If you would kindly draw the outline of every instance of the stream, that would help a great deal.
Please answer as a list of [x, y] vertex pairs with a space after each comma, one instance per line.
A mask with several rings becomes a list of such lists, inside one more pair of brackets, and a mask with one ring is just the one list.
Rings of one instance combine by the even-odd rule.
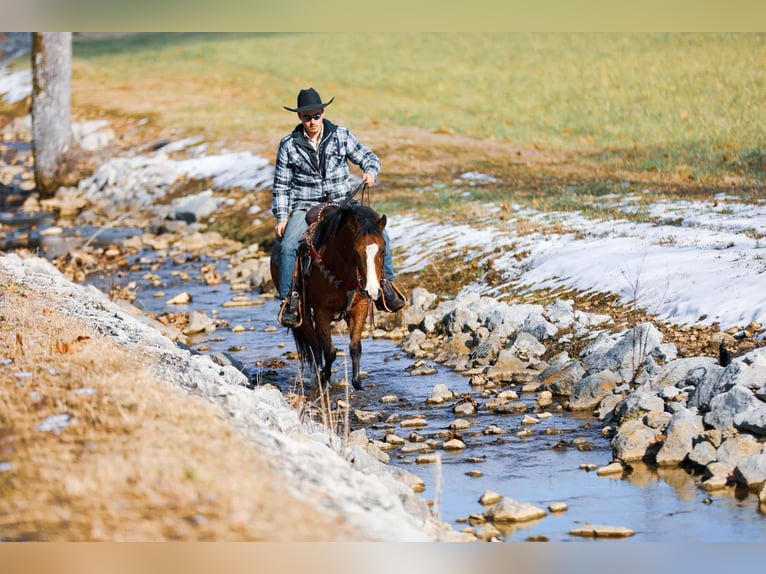
[[[757, 495], [730, 489], [709, 494], [697, 487], [693, 476], [680, 468], [658, 469], [636, 464], [626, 476], [598, 476], [596, 472], [582, 469], [581, 465], [605, 466], [612, 460], [608, 440], [601, 435], [601, 424], [594, 416], [552, 409], [550, 416], [533, 425], [520, 424], [524, 414], [495, 414], [479, 408], [468, 429], [459, 432], [467, 447], [460, 451], [434, 450], [442, 456], [439, 464], [416, 464], [417, 454], [399, 455], [398, 448], [389, 451], [389, 464], [402, 467], [423, 479], [427, 487], [421, 496], [433, 502], [434, 513], [458, 530], [468, 527], [467, 518], [485, 510], [478, 500], [487, 489], [546, 510], [551, 503], [564, 502], [568, 508], [563, 512], [550, 512], [543, 519], [511, 525], [501, 530], [503, 541], [543, 540], [560, 541], [583, 540], [568, 533], [584, 523], [628, 527], [636, 533], [627, 541], [699, 542], [704, 541], [761, 541], [766, 535], [766, 517], [758, 511]], [[119, 278], [105, 277], [89, 280], [103, 290], [110, 284], [136, 282], [136, 307], [155, 314], [198, 310], [226, 324], [189, 342], [191, 348], [203, 352], [224, 352], [243, 364], [253, 384], [273, 383], [283, 391], [293, 390], [301, 367], [292, 357], [295, 349], [290, 332], [276, 323], [278, 300], [245, 293], [260, 304], [242, 307], [223, 306], [237, 294], [226, 282], [211, 287], [202, 281], [200, 266], [217, 262], [196, 258], [164, 258], [154, 263], [154, 251], [146, 251], [130, 259], [141, 264]], [[406, 369], [414, 363], [390, 339], [363, 339], [362, 371], [366, 373], [363, 390], [351, 393], [351, 431], [362, 427], [352, 413], [358, 409], [381, 412], [383, 421], [396, 414], [402, 419], [424, 414], [428, 425], [415, 431], [424, 439], [444, 441], [438, 434], [458, 418], [452, 411], [453, 400], [440, 405], [425, 404], [435, 384], [442, 383], [458, 394], [469, 393], [481, 404], [486, 400], [468, 384], [469, 378], [434, 363], [436, 374], [415, 377]], [[366, 426], [368, 437], [382, 441], [389, 427], [406, 440], [413, 431], [394, 423], [379, 422]], [[188, 305], [168, 305], [166, 301], [184, 290], [193, 298]], [[535, 393], [520, 393], [528, 414], [536, 415]], [[338, 335], [334, 338], [339, 351], [347, 351], [348, 338]], [[481, 431], [494, 424], [504, 430], [503, 434], [485, 434]], [[336, 377], [343, 377], [345, 357], [338, 356]], [[397, 395], [396, 403], [382, 403], [381, 396]], [[335, 390], [333, 399], [345, 399], [345, 392]], [[532, 432], [522, 439], [516, 434], [525, 428]], [[150, 282], [144, 278], [149, 272], [160, 281]], [[482, 476], [471, 477], [467, 473], [479, 470]], [[223, 272], [226, 261], [216, 263]]]

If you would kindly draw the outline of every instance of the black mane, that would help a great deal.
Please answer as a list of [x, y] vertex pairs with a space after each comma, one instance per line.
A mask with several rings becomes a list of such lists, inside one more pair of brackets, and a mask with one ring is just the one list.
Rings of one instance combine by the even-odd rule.
[[348, 219], [352, 218], [359, 222], [358, 229], [355, 235], [360, 235], [373, 234], [380, 235], [380, 230], [378, 226], [379, 214], [369, 207], [358, 204], [343, 204], [330, 213], [326, 215], [318, 225], [314, 243], [316, 248], [323, 246], [332, 238], [336, 235], [339, 229], [346, 224]]

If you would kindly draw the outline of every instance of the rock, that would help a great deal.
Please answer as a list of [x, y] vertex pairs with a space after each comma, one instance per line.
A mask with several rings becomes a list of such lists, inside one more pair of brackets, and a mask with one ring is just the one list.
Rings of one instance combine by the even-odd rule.
[[426, 401], [427, 403], [432, 404], [439, 404], [445, 401], [450, 400], [454, 398], [454, 392], [449, 389], [446, 384], [442, 383], [437, 383], [432, 389], [431, 396]]
[[444, 443], [443, 448], [446, 450], [461, 450], [466, 448], [466, 444], [462, 441], [458, 439], [453, 439]]
[[451, 360], [455, 360], [457, 355], [469, 355], [472, 351], [473, 337], [467, 333], [458, 333], [448, 338], [440, 347], [440, 353], [433, 359], [438, 363], [445, 363]]
[[427, 426], [427, 421], [423, 418], [412, 418], [406, 419], [401, 421], [400, 425], [404, 428], [419, 428]]
[[656, 455], [656, 461], [659, 466], [667, 466], [679, 464], [684, 461], [693, 449], [693, 441], [704, 432], [701, 417], [687, 409], [674, 414], [665, 432], [666, 438]]
[[558, 328], [543, 317], [542, 313], [533, 312], [529, 314], [523, 324], [519, 329], [521, 333], [527, 333], [533, 337], [538, 341], [541, 341], [554, 338], [558, 332]]
[[421, 364], [410, 370], [410, 376], [423, 376], [436, 374], [439, 371], [431, 365], [425, 364]]
[[582, 526], [574, 528], [569, 531], [569, 535], [592, 538], [625, 538], [635, 535], [634, 531], [626, 527], [605, 525], [584, 524]]
[[548, 510], [553, 513], [557, 513], [564, 512], [568, 510], [568, 505], [563, 502], [555, 502], [548, 505]]
[[653, 391], [644, 390], [642, 391], [637, 391], [627, 396], [614, 410], [614, 416], [620, 421], [625, 419], [636, 413], [640, 413], [654, 411], [664, 412], [665, 401]]
[[181, 292], [167, 301], [167, 305], [185, 305], [189, 304], [192, 300], [191, 295], [187, 292]]
[[616, 408], [623, 400], [622, 396], [613, 394], [605, 397], [600, 403], [597, 413], [597, 415], [600, 421], [606, 421], [611, 419], [614, 413]]
[[428, 453], [430, 454], [425, 454], [417, 456], [415, 460], [416, 464], [434, 464], [439, 462], [440, 458], [437, 453]]
[[595, 408], [604, 398], [612, 394], [618, 383], [618, 378], [611, 370], [604, 370], [585, 377], [574, 384], [570, 395], [569, 404], [570, 410], [586, 410]]
[[707, 464], [706, 472], [712, 475], [719, 475], [726, 476], [733, 471], [738, 464], [751, 456], [761, 454], [762, 450], [762, 446], [753, 435], [746, 434], [741, 434], [733, 436], [727, 437], [716, 450], [716, 462]]
[[515, 375], [526, 371], [527, 364], [515, 355], [508, 349], [502, 349], [499, 353], [495, 362], [492, 366], [488, 367], [484, 375], [489, 378], [506, 381], [512, 381]]
[[614, 461], [607, 465], [597, 469], [597, 476], [607, 476], [617, 474], [621, 474], [624, 472], [624, 468], [622, 464], [618, 461]]
[[710, 400], [709, 411], [704, 416], [704, 423], [719, 430], [726, 435], [731, 435], [736, 432], [735, 423], [735, 417], [740, 413], [761, 407], [764, 404], [758, 399], [754, 395], [748, 388], [741, 385], [735, 384], [728, 390], [715, 396]]
[[476, 414], [476, 405], [471, 401], [465, 401], [454, 404], [453, 411], [456, 415], [461, 416], [470, 416]]
[[688, 457], [689, 461], [701, 467], [705, 467], [709, 464], [716, 461], [716, 449], [710, 442], [703, 440], [695, 445]]
[[536, 400], [537, 405], [542, 408], [549, 406], [553, 403], [553, 396], [551, 392], [546, 390], [547, 391], [542, 391], [537, 395]]
[[383, 416], [381, 412], [376, 411], [372, 411], [356, 410], [354, 414], [357, 420], [362, 424], [370, 424], [382, 420]]
[[404, 455], [408, 454], [423, 453], [430, 453], [432, 450], [430, 446], [424, 442], [415, 442], [413, 443], [407, 443], [402, 446], [399, 452]]
[[415, 329], [400, 342], [400, 347], [405, 353], [410, 354], [420, 350], [420, 346], [426, 341], [427, 335], [422, 331], [418, 329]]
[[563, 366], [551, 365], [542, 372], [533, 382], [540, 384], [555, 395], [562, 396], [569, 396], [576, 383], [582, 379], [585, 374], [585, 370], [579, 361], [570, 361]]
[[574, 305], [574, 301], [568, 300], [557, 299], [545, 308], [544, 315], [548, 317], [549, 321], [555, 325], [559, 329], [565, 329], [572, 325], [575, 321], [575, 314], [573, 309]]
[[650, 411], [645, 414], [642, 420], [646, 426], [656, 429], [661, 432], [665, 431], [665, 430], [673, 418], [674, 413], [655, 411]]
[[536, 359], [543, 355], [547, 350], [545, 346], [541, 343], [532, 335], [526, 332], [520, 332], [516, 337], [513, 343], [508, 351], [514, 356], [524, 358], [527, 360], [531, 360]]
[[752, 490], [762, 487], [766, 482], [766, 454], [754, 454], [739, 462], [734, 469], [732, 477], [734, 481], [747, 487]]
[[476, 538], [482, 541], [488, 542], [499, 538], [502, 535], [499, 529], [491, 523], [486, 523], [476, 530], [475, 534]]
[[726, 477], [722, 476], [712, 476], [712, 477], [702, 481], [700, 484], [700, 488], [708, 492], [718, 491], [724, 489], [728, 486], [728, 481]]
[[452, 430], [464, 430], [469, 429], [472, 423], [470, 421], [463, 419], [456, 419], [448, 426]]
[[491, 490], [486, 490], [479, 499], [479, 503], [485, 506], [490, 506], [496, 504], [502, 500], [503, 496], [498, 493]]
[[390, 432], [385, 435], [384, 441], [388, 443], [396, 446], [405, 444], [405, 439], [399, 436], [392, 432]]
[[659, 434], [656, 430], [646, 426], [639, 420], [630, 420], [622, 424], [611, 442], [612, 451], [614, 457], [624, 462], [636, 461], [643, 460], [651, 455], [651, 450], [659, 441]]
[[734, 417], [733, 423], [735, 428], [742, 432], [748, 432], [760, 436], [766, 435], [766, 404], [761, 403], [753, 408], [737, 413]]
[[521, 419], [521, 424], [526, 425], [531, 425], [540, 423], [540, 420], [534, 417], [527, 415], [526, 415]]
[[643, 323], [623, 333], [621, 337], [615, 339], [611, 337], [599, 337], [581, 353], [581, 360], [589, 373], [610, 370], [618, 373], [621, 379], [630, 380], [653, 350], [661, 343], [662, 336], [658, 329], [650, 323]]
[[503, 498], [484, 512], [484, 516], [490, 521], [495, 523], [510, 522], [514, 523], [519, 522], [524, 522], [541, 518], [547, 515], [547, 511], [543, 509], [533, 506], [532, 504], [519, 502], [508, 498]]

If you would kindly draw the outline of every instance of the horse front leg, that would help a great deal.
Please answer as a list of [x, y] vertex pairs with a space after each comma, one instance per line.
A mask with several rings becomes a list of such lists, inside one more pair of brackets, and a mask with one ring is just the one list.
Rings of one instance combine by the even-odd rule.
[[316, 328], [319, 344], [324, 356], [324, 365], [320, 375], [320, 379], [322, 383], [328, 383], [331, 377], [332, 367], [337, 355], [337, 351], [333, 343], [330, 325], [332, 317], [324, 311], [318, 311], [315, 316]]
[[357, 294], [349, 312], [348, 318], [349, 334], [350, 339], [349, 350], [352, 362], [352, 384], [355, 390], [359, 390], [363, 387], [359, 376], [362, 351], [362, 342], [361, 344], [362, 333], [369, 310], [370, 299]]

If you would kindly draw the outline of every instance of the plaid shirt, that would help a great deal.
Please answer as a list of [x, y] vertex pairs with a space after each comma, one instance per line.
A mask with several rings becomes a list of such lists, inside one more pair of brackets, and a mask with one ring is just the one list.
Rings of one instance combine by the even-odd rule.
[[281, 140], [277, 153], [272, 190], [272, 210], [277, 222], [285, 221], [295, 208], [308, 208], [327, 199], [339, 201], [345, 198], [350, 191], [348, 160], [377, 178], [380, 168], [380, 162], [377, 156], [368, 148], [360, 143], [352, 133], [346, 128], [338, 126], [325, 119], [323, 123], [324, 137], [315, 151], [305, 134], [302, 125], [298, 125], [295, 130]]

